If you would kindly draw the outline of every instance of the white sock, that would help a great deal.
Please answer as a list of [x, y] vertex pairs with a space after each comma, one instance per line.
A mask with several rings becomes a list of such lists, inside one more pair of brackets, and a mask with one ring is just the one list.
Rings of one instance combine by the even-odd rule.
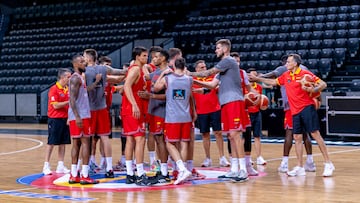
[[283, 156], [282, 161], [285, 165], [286, 164], [288, 163], [288, 156]]
[[85, 179], [86, 178], [89, 176], [89, 166], [87, 165], [82, 165], [82, 175]]
[[77, 165], [77, 171], [80, 171], [80, 168], [82, 161], [83, 160], [79, 159]]
[[238, 160], [240, 168], [240, 170], [248, 171], [246, 169], [246, 163], [245, 158], [239, 158]]
[[112, 157], [106, 157], [106, 171], [108, 171], [113, 170], [112, 163]]
[[143, 165], [141, 162], [140, 164], [136, 164], [137, 174], [138, 177], [142, 176], [145, 172], [143, 166]]
[[96, 164], [95, 155], [91, 155], [90, 158], [89, 162], [90, 160], [90, 163], [92, 163]]
[[76, 177], [78, 173], [77, 166], [76, 164], [72, 164], [71, 167], [71, 175], [74, 177]]
[[183, 161], [182, 160], [178, 160], [177, 162], [176, 160], [176, 164], [179, 169], [179, 171], [185, 171], [186, 169]]
[[125, 162], [127, 173], [127, 175], [133, 176], [134, 174], [134, 170], [133, 172], [132, 165], [133, 161], [131, 160], [126, 160]]
[[50, 166], [49, 162], [44, 162], [44, 167], [50, 167]]
[[148, 152], [150, 161], [150, 165], [152, 165], [156, 159], [155, 152], [156, 151], [150, 151]]
[[313, 162], [313, 158], [312, 154], [308, 154], [307, 157], [307, 162], [312, 163]]
[[231, 161], [231, 172], [236, 172], [240, 171], [238, 170], [239, 168], [238, 169], [239, 165], [239, 160], [236, 158], [232, 158]]
[[186, 161], [187, 167], [187, 169], [190, 171], [192, 171], [194, 167], [193, 164], [193, 160], [188, 160]]
[[169, 175], [168, 174], [168, 168], [167, 163], [162, 163], [160, 164], [161, 168], [161, 172], [163, 176]]
[[125, 155], [122, 155], [121, 158], [121, 163], [125, 165], [125, 160], [126, 162]]
[[103, 167], [106, 163], [106, 158], [101, 156], [100, 163], [100, 168], [104, 168]]
[[58, 161], [58, 166], [60, 167], [64, 167], [64, 162], [62, 161]]
[[245, 161], [247, 165], [250, 164], [251, 164], [251, 156], [249, 155], [245, 155]]

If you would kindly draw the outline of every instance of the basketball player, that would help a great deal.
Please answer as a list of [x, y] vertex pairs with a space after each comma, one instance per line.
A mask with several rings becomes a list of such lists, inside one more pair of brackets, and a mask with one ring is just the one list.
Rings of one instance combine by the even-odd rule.
[[45, 152], [45, 160], [43, 170], [44, 175], [49, 175], [52, 173], [50, 167], [49, 161], [54, 147], [56, 144], [58, 147], [58, 163], [56, 173], [68, 173], [71, 171], [64, 166], [65, 146], [67, 144], [71, 144], [70, 136], [69, 132], [69, 128], [67, 124], [69, 102], [68, 87], [68, 82], [72, 72], [68, 69], [64, 69], [62, 68], [58, 70], [58, 79], [55, 85], [50, 88], [48, 94], [48, 141]]
[[[165, 137], [167, 150], [171, 156], [176, 162], [176, 164], [179, 169], [179, 174], [174, 184], [176, 185], [181, 183], [193, 174], [185, 167], [184, 161], [187, 156], [190, 139], [190, 135], [192, 128], [192, 123], [196, 118], [196, 112], [192, 95], [192, 78], [186, 75], [185, 74], [185, 59], [181, 58], [175, 59], [175, 72], [166, 76], [165, 75], [170, 72], [170, 69], [163, 71], [154, 86], [154, 91], [156, 92], [166, 88], [166, 105], [165, 128]], [[177, 146], [177, 143], [180, 143], [180, 152]], [[192, 113], [191, 115], [190, 109], [192, 109]]]
[[[203, 77], [207, 77], [214, 74], [220, 73], [215, 79], [210, 82], [195, 81], [195, 83], [211, 89], [216, 88], [220, 83], [219, 90], [219, 100], [221, 107], [221, 118], [223, 126], [223, 131], [230, 133], [229, 137], [232, 150], [231, 171], [219, 177], [221, 179], [230, 179], [236, 182], [243, 182], [248, 180], [248, 175], [246, 171], [246, 166], [244, 156], [244, 145], [241, 137], [242, 133], [245, 129], [244, 122], [246, 118], [244, 99], [241, 86], [241, 81], [239, 71], [239, 67], [235, 59], [230, 56], [231, 46], [230, 40], [226, 39], [221, 39], [216, 42], [216, 48], [215, 52], [217, 57], [222, 60], [214, 67], [205, 71], [199, 72], [189, 72], [190, 76]], [[240, 164], [240, 170], [238, 169]]]
[[[73, 140], [72, 145], [72, 150], [71, 155], [72, 159], [71, 172], [69, 180], [70, 184], [78, 183], [83, 184], [95, 184], [99, 181], [90, 178], [89, 174], [89, 170], [90, 142], [90, 138], [93, 134], [90, 127], [91, 123], [91, 117], [90, 108], [87, 89], [85, 80], [83, 78], [82, 74], [85, 70], [86, 63], [83, 56], [79, 55], [75, 55], [72, 60], [74, 71], [70, 79], [69, 88], [69, 101], [70, 107], [68, 113], [68, 115], [70, 134]], [[78, 174], [77, 165], [81, 146], [82, 150], [81, 156], [83, 165], [82, 164], [81, 176]], [[101, 75], [98, 74], [95, 78], [93, 85], [94, 86], [99, 83], [101, 79]]]
[[[309, 71], [304, 70], [300, 67], [301, 61], [301, 57], [297, 54], [290, 54], [288, 57], [285, 65], [288, 71], [275, 79], [262, 78], [252, 75], [250, 76], [251, 80], [263, 82], [272, 86], [279, 85], [284, 86], [287, 94], [293, 121], [293, 134], [295, 141], [295, 147], [297, 159], [297, 165], [293, 170], [286, 172], [290, 176], [302, 176], [307, 175], [303, 166], [302, 154], [303, 150], [302, 146], [303, 138], [303, 131], [310, 133], [317, 142], [322, 153], [325, 163], [323, 175], [325, 177], [332, 176], [333, 172], [335, 169], [334, 165], [330, 161], [326, 146], [322, 137], [319, 131], [320, 128], [317, 113], [315, 109], [315, 104], [313, 99], [309, 93], [316, 93], [321, 91], [328, 85]], [[304, 74], [309, 74], [316, 80], [316, 87], [306, 87], [301, 85], [299, 81]]]
[[[284, 86], [280, 87], [282, 99], [282, 105], [285, 114], [284, 119], [285, 139], [283, 147], [283, 156], [282, 161], [278, 169], [279, 172], [284, 173], [288, 172], [288, 159], [290, 151], [292, 147], [293, 139], [293, 131], [292, 133], [293, 125], [292, 116], [289, 105], [287, 94]], [[311, 140], [308, 133], [303, 133], [303, 137], [305, 149], [307, 153], [307, 159], [304, 166], [305, 170], [309, 172], [316, 172], [316, 167], [314, 161], [313, 161]], [[274, 70], [268, 73], [264, 74], [260, 74], [259, 77], [268, 78], [275, 78], [280, 76], [288, 70], [285, 65], [288, 56], [284, 55], [281, 59], [282, 65], [278, 67]], [[309, 70], [301, 64], [300, 63], [300, 68], [304, 70]]]
[[[143, 101], [138, 94], [139, 91], [144, 91], [145, 86], [144, 73], [142, 70], [147, 62], [148, 56], [147, 48], [141, 47], [135, 47], [132, 52], [132, 59], [134, 60], [133, 64], [129, 67], [124, 86], [124, 94], [122, 98], [121, 115], [123, 122], [123, 134], [127, 136], [126, 146], [125, 150], [127, 175], [126, 178], [126, 184], [130, 184], [134, 183], [143, 186], [151, 185], [157, 183], [157, 180], [154, 180], [147, 177], [144, 170], [143, 162], [144, 158], [145, 136], [145, 130], [143, 106], [141, 102]], [[135, 154], [137, 175], [135, 176], [132, 166], [134, 149], [135, 149]]]

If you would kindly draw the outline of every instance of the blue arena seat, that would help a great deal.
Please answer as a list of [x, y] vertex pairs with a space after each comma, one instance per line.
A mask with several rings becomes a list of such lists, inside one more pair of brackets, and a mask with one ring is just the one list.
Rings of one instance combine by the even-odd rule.
[[335, 41], [337, 40], [333, 39], [325, 39], [323, 40], [321, 46], [322, 44], [322, 48], [334, 48], [335, 46]]
[[320, 54], [320, 58], [332, 58], [333, 56], [334, 49], [328, 48], [324, 48], [326, 49], [322, 49]]
[[285, 46], [287, 50], [294, 50], [298, 48], [298, 41], [287, 41], [287, 42]]
[[338, 9], [338, 7], [334, 6], [329, 6], [331, 7], [327, 7], [326, 12], [328, 14], [336, 14]]
[[348, 32], [347, 37], [350, 38], [359, 38], [360, 37], [359, 33], [359, 29], [349, 29]]
[[322, 50], [319, 49], [310, 49], [308, 53], [308, 58], [311, 59], [318, 59], [320, 55], [320, 51]]
[[338, 21], [336, 24], [336, 29], [347, 29], [348, 22], [344, 21]]
[[300, 32], [302, 27], [302, 25], [300, 24], [292, 24], [290, 28], [289, 32]]
[[301, 24], [302, 23], [304, 18], [302, 17], [304, 16], [294, 16], [293, 21], [294, 24]]
[[329, 22], [336, 22], [337, 20], [337, 15], [335, 14], [328, 14], [326, 18], [326, 21]]
[[356, 29], [360, 28], [360, 24], [359, 20], [351, 20], [350, 22], [349, 20], [348, 27], [350, 29]]
[[313, 28], [314, 31], [323, 31], [324, 29], [324, 23], [314, 23]]
[[348, 6], [339, 6], [338, 9], [338, 13], [341, 14], [346, 14], [348, 12], [349, 8]]
[[313, 31], [311, 37], [311, 39], [315, 39], [314, 40], [318, 39], [318, 40], [322, 39], [323, 31]]
[[311, 38], [312, 32], [304, 31], [305, 32], [301, 32], [299, 38], [299, 40], [310, 40]]
[[309, 47], [309, 40], [300, 40], [298, 44], [298, 49], [308, 49]]
[[333, 57], [337, 67], [340, 68], [345, 60], [346, 52], [346, 48], [335, 48]]
[[299, 49], [299, 51], [298, 49], [296, 53], [300, 55], [301, 57], [301, 58], [305, 59], [303, 58], [308, 58], [307, 53], [308, 55], [308, 50], [306, 49]]
[[334, 45], [335, 48], [346, 48], [347, 44], [347, 39], [345, 38], [338, 38], [340, 39], [336, 39]]
[[327, 30], [334, 30], [336, 26], [336, 22], [326, 22], [324, 26], [326, 27], [324, 27], [326, 31]]
[[339, 29], [341, 30], [336, 30], [335, 37], [333, 38], [337, 39], [339, 38], [343, 38], [347, 37], [348, 30], [344, 29]]
[[298, 40], [300, 35], [300, 33], [296, 32], [291, 32], [290, 34], [289, 32], [288, 39], [289, 40]]

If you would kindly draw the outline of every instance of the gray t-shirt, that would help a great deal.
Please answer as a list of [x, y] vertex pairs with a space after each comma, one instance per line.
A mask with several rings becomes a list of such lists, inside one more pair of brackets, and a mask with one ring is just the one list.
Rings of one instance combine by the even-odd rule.
[[[78, 111], [79, 115], [81, 119], [89, 118], [91, 117], [89, 104], [88, 93], [86, 87], [85, 82], [82, 76], [77, 73], [72, 73], [74, 74], [70, 77], [77, 77], [81, 79], [82, 83], [79, 89], [78, 96], [78, 97], [75, 102], [76, 108]], [[73, 110], [71, 107], [72, 106], [69, 106], [68, 113], [68, 119], [69, 121], [76, 120]], [[69, 92], [74, 91], [70, 88], [71, 86], [69, 85]]]
[[229, 56], [224, 58], [214, 67], [222, 71], [217, 75], [217, 79], [221, 80], [220, 81], [219, 90], [219, 94], [218, 94], [220, 105], [222, 105], [235, 101], [239, 101], [244, 100], [244, 99], [241, 86], [241, 80], [239, 72], [239, 67], [237, 63], [234, 58], [233, 58]]
[[192, 120], [190, 112], [190, 97], [192, 89], [193, 79], [192, 77], [185, 75], [180, 76], [174, 73], [165, 76], [167, 86], [166, 93], [166, 110], [165, 123], [184, 123], [191, 122]]
[[[165, 112], [166, 100], [162, 100], [154, 99], [150, 98], [148, 108], [148, 112], [149, 114], [163, 118], [165, 118]], [[163, 71], [158, 68], [154, 72], [150, 73], [150, 78], [152, 83], [151, 92], [155, 94], [165, 94], [165, 90], [162, 90], [158, 92], [154, 92], [153, 90], [153, 86]]]
[[[286, 92], [284, 85], [283, 87], [282, 85], [280, 89], [282, 97], [282, 102], [283, 100], [282, 107], [285, 109], [283, 110], [288, 110], [290, 109]], [[278, 77], [280, 76], [284, 73], [288, 71], [286, 67], [287, 66], [281, 66], [277, 67], [275, 70], [271, 71], [276, 75], [274, 76]], [[308, 70], [309, 69], [305, 66], [300, 64], [300, 68], [306, 70]]]
[[87, 86], [91, 85], [95, 82], [96, 78], [96, 75], [100, 73], [102, 74], [102, 78], [94, 90], [88, 91], [89, 95], [89, 99], [90, 107], [91, 110], [98, 110], [106, 108], [106, 99], [105, 92], [106, 82], [107, 68], [104, 66], [96, 65], [94, 66], [90, 66], [86, 67], [85, 76]]

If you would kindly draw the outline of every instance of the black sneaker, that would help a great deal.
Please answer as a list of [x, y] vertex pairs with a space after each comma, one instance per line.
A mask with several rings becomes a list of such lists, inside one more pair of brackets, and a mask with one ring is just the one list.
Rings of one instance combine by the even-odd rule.
[[126, 184], [132, 184], [136, 182], [136, 178], [135, 175], [130, 176], [132, 175], [126, 175]]
[[141, 186], [148, 186], [156, 184], [158, 181], [156, 177], [152, 178], [148, 177], [144, 174], [143, 175], [139, 177], [140, 176], [136, 176], [136, 180], [135, 184]]
[[157, 183], [158, 183], [162, 184], [171, 182], [171, 180], [169, 176], [169, 174], [168, 174], [165, 176], [164, 176], [160, 173], [161, 174], [157, 174], [156, 179], [157, 177]]
[[105, 178], [114, 178], [114, 174], [113, 170], [109, 170], [111, 171], [107, 171], [105, 174]]

